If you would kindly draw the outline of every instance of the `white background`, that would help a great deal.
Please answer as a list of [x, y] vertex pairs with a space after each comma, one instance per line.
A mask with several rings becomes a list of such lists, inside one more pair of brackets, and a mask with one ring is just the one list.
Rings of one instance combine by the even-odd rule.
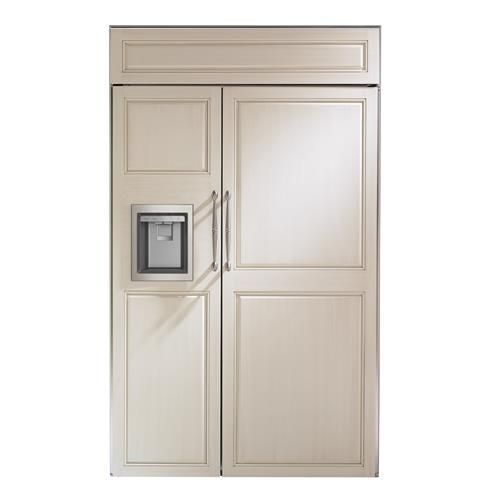
[[[86, 1], [76, 2], [43, 0], [3, 3], [0, 30], [0, 280], [0, 496], [8, 500], [34, 498], [64, 499], [231, 498], [322, 498], [329, 499], [479, 498], [480, 426], [480, 31], [475, 2], [409, 1], [259, 1]], [[380, 479], [109, 478], [108, 159], [108, 24], [382, 24], [381, 421], [380, 446]]]

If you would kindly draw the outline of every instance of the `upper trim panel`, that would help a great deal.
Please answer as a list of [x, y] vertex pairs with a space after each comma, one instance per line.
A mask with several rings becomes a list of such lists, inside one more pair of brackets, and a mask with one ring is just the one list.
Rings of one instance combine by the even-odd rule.
[[115, 84], [379, 84], [379, 41], [380, 29], [376, 27], [363, 27], [341, 28], [337, 27], [273, 28], [204, 28], [110, 28], [110, 83]]

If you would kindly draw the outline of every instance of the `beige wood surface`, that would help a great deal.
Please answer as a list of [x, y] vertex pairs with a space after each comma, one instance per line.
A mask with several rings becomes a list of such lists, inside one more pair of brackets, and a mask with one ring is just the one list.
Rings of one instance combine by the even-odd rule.
[[[220, 272], [212, 271], [212, 192], [221, 190], [221, 89], [212, 87], [137, 87], [113, 88], [112, 227], [112, 447], [111, 466], [113, 475], [220, 475]], [[193, 281], [131, 281], [131, 204], [193, 204]]]
[[110, 67], [110, 82], [116, 84], [139, 84], [143, 83], [174, 84], [336, 84], [379, 84], [379, 27], [254, 27], [232, 28], [213, 27], [157, 28], [134, 28], [112, 27], [110, 33], [111, 54]]
[[362, 295], [280, 294], [273, 292], [261, 294], [244, 292], [236, 294], [237, 356], [237, 389], [236, 456], [238, 464], [292, 464], [296, 465], [321, 463], [360, 464], [362, 455], [361, 417], [362, 405]]
[[126, 355], [127, 365], [127, 380], [126, 391], [128, 400], [126, 433], [127, 439], [126, 461], [132, 464], [152, 463], [207, 464], [207, 428], [206, 406], [207, 400], [206, 373], [206, 358], [208, 318], [208, 295], [189, 292], [185, 294], [154, 292], [128, 292], [127, 297]]
[[184, 173], [204, 173], [208, 171], [208, 142], [209, 138], [208, 123], [208, 99], [187, 99], [159, 97], [155, 98], [128, 98], [125, 103], [126, 129], [126, 143], [125, 172], [130, 173]]
[[[231, 253], [231, 272], [224, 265], [223, 284], [223, 474], [228, 475], [375, 475], [377, 471], [377, 159], [377, 112], [378, 90], [374, 88], [231, 87], [224, 89], [223, 144], [224, 191], [230, 191]], [[223, 200], [224, 220], [227, 202]]]
[[363, 167], [362, 140], [364, 101], [360, 99], [331, 101], [312, 96], [305, 100], [278, 98], [265, 98], [238, 101], [236, 108], [236, 134], [241, 139], [236, 181], [237, 224], [236, 229], [238, 247], [236, 266], [243, 268], [275, 268], [322, 267], [357, 268], [363, 266], [362, 227], [362, 171]]

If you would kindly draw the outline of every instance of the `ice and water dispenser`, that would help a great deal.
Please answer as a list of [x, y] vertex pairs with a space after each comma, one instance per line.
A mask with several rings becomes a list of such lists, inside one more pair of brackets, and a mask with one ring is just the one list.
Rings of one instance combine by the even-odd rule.
[[192, 280], [192, 233], [193, 211], [192, 205], [132, 205], [132, 280]]

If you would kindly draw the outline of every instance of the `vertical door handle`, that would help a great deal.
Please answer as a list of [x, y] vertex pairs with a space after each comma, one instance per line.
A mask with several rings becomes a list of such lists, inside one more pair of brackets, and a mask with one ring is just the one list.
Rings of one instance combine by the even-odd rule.
[[230, 251], [231, 239], [231, 233], [230, 210], [230, 201], [231, 197], [228, 189], [225, 194], [226, 206], [226, 210], [225, 214], [226, 218], [225, 226], [225, 230], [226, 258], [226, 270], [231, 271]]
[[217, 219], [216, 206], [216, 201], [218, 197], [217, 192], [213, 191], [211, 196], [213, 204], [212, 210], [212, 245], [213, 261], [211, 267], [213, 271], [217, 271], [218, 267], [217, 258], [217, 251], [218, 229]]

